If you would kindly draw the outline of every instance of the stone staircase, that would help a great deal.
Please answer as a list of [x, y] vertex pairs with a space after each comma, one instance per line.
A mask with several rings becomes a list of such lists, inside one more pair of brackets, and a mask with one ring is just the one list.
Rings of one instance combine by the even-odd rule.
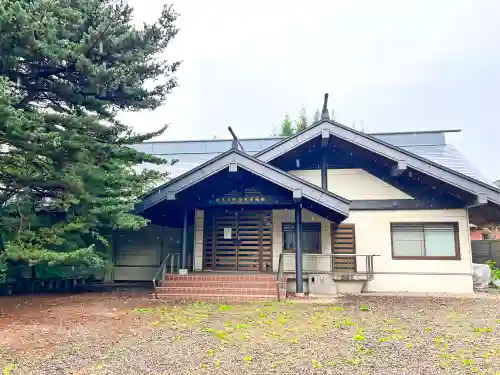
[[[199, 301], [197, 300], [220, 302], [239, 302], [261, 300], [277, 300], [277, 293], [276, 276], [273, 274], [245, 274], [203, 273], [194, 273], [187, 275], [169, 274], [165, 275], [163, 286], [157, 287], [155, 293], [157, 298], [165, 300], [184, 301]], [[280, 284], [280, 297], [282, 300], [286, 298], [286, 277], [282, 277]]]

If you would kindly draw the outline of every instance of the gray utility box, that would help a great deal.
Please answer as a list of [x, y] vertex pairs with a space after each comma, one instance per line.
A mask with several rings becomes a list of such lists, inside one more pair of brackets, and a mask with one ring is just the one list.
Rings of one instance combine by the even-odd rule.
[[336, 295], [335, 284], [332, 275], [328, 274], [310, 274], [308, 282], [309, 292], [310, 295]]

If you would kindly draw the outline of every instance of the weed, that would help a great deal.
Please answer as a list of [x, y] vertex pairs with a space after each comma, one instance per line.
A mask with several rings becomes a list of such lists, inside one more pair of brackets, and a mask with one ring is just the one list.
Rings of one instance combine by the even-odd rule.
[[366, 305], [363, 305], [359, 307], [359, 310], [362, 311], [370, 311], [371, 309], [370, 307]]
[[317, 368], [321, 368], [323, 367], [322, 363], [314, 359], [311, 362], [314, 367]]
[[226, 312], [232, 310], [233, 307], [229, 305], [222, 305], [219, 307], [219, 311], [222, 312]]
[[210, 333], [214, 333], [216, 330], [217, 329], [211, 328], [204, 328], [202, 331]]
[[193, 303], [194, 307], [198, 308], [202, 308], [207, 306], [208, 305], [207, 302], [203, 301], [197, 301]]
[[407, 343], [407, 348], [411, 349], [412, 347], [413, 349], [413, 344], [411, 343]]
[[206, 354], [206, 355], [208, 358], [212, 358], [215, 354], [217, 352], [213, 349], [209, 349]]
[[474, 360], [472, 359], [466, 359], [462, 360], [462, 365], [465, 366], [470, 366], [474, 365]]
[[380, 339], [379, 337], [379, 342], [383, 343], [384, 342], [389, 341], [389, 337], [381, 337]]
[[353, 337], [355, 341], [365, 341], [366, 339], [365, 335], [364, 334], [364, 330], [361, 328], [360, 327], [357, 331], [357, 334]]
[[105, 368], [105, 365], [103, 364], [97, 364], [95, 367], [95, 369], [100, 370]]
[[426, 327], [425, 330], [426, 333], [429, 333], [433, 330], [429, 327]]
[[336, 366], [337, 364], [337, 362], [333, 361], [327, 361], [326, 364], [327, 366], [332, 367]]
[[252, 361], [254, 357], [252, 356], [254, 355], [249, 355], [243, 358], [244, 363], [245, 362], [247, 362], [247, 363]]

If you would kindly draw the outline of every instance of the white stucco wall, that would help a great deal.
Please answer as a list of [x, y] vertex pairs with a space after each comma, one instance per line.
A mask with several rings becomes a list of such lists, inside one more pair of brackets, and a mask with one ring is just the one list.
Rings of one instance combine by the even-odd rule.
[[[328, 169], [328, 190], [345, 198], [353, 200], [376, 199], [384, 200], [387, 199], [413, 199], [412, 197], [380, 179], [361, 169]], [[292, 174], [318, 186], [321, 186], [321, 170], [295, 170], [288, 173]]]
[[[279, 255], [282, 251], [283, 247], [283, 241], [282, 222], [295, 222], [295, 209], [289, 209], [287, 210], [273, 210], [273, 271], [277, 272], [279, 261]], [[329, 221], [303, 208], [302, 213], [302, 222], [321, 222], [321, 245], [323, 254], [331, 254], [331, 248], [330, 221]], [[330, 257], [326, 256], [321, 258], [309, 256], [308, 254], [303, 254], [303, 270], [331, 271]], [[295, 270], [295, 254], [289, 254], [284, 257], [284, 271], [291, 271]]]
[[[376, 254], [374, 261], [375, 277], [364, 286], [366, 291], [392, 292], [447, 293], [473, 293], [471, 252], [468, 215], [466, 209], [454, 209], [452, 210], [416, 210], [352, 211], [345, 223], [355, 223], [356, 254]], [[458, 222], [461, 260], [392, 260], [390, 222]], [[349, 199], [410, 199], [411, 197], [362, 170], [329, 170], [328, 189]], [[283, 248], [282, 222], [294, 222], [294, 209], [273, 210], [273, 271], [277, 271], [279, 256]], [[303, 209], [303, 222], [320, 221], [322, 230], [321, 241], [323, 254], [331, 254], [331, 237], [329, 221], [309, 211]], [[201, 270], [203, 258], [203, 210], [197, 210], [195, 228], [195, 270]], [[330, 257], [318, 259], [304, 254], [303, 264], [304, 270], [331, 271]], [[321, 185], [320, 170], [312, 171], [293, 171], [292, 173], [310, 182]], [[294, 254], [285, 256], [284, 271], [293, 271], [295, 267]], [[358, 269], [363, 271], [364, 259], [359, 259]]]
[[[375, 278], [364, 286], [366, 291], [383, 291], [428, 292], [473, 293], [471, 251], [468, 215], [466, 209], [454, 209], [452, 210], [415, 210], [401, 211], [397, 210], [383, 211], [352, 211], [345, 223], [354, 223], [356, 235], [356, 254], [378, 254], [374, 261]], [[391, 222], [458, 222], [459, 230], [460, 260], [392, 260], [392, 250], [390, 226]], [[360, 262], [360, 271], [364, 264]]]

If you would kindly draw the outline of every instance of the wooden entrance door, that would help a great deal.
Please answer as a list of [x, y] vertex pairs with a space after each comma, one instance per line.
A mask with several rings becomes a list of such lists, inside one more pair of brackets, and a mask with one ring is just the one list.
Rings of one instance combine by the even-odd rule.
[[205, 211], [204, 240], [204, 269], [236, 271], [238, 270], [268, 272], [272, 272], [272, 211], [252, 210], [222, 209], [222, 210]]

